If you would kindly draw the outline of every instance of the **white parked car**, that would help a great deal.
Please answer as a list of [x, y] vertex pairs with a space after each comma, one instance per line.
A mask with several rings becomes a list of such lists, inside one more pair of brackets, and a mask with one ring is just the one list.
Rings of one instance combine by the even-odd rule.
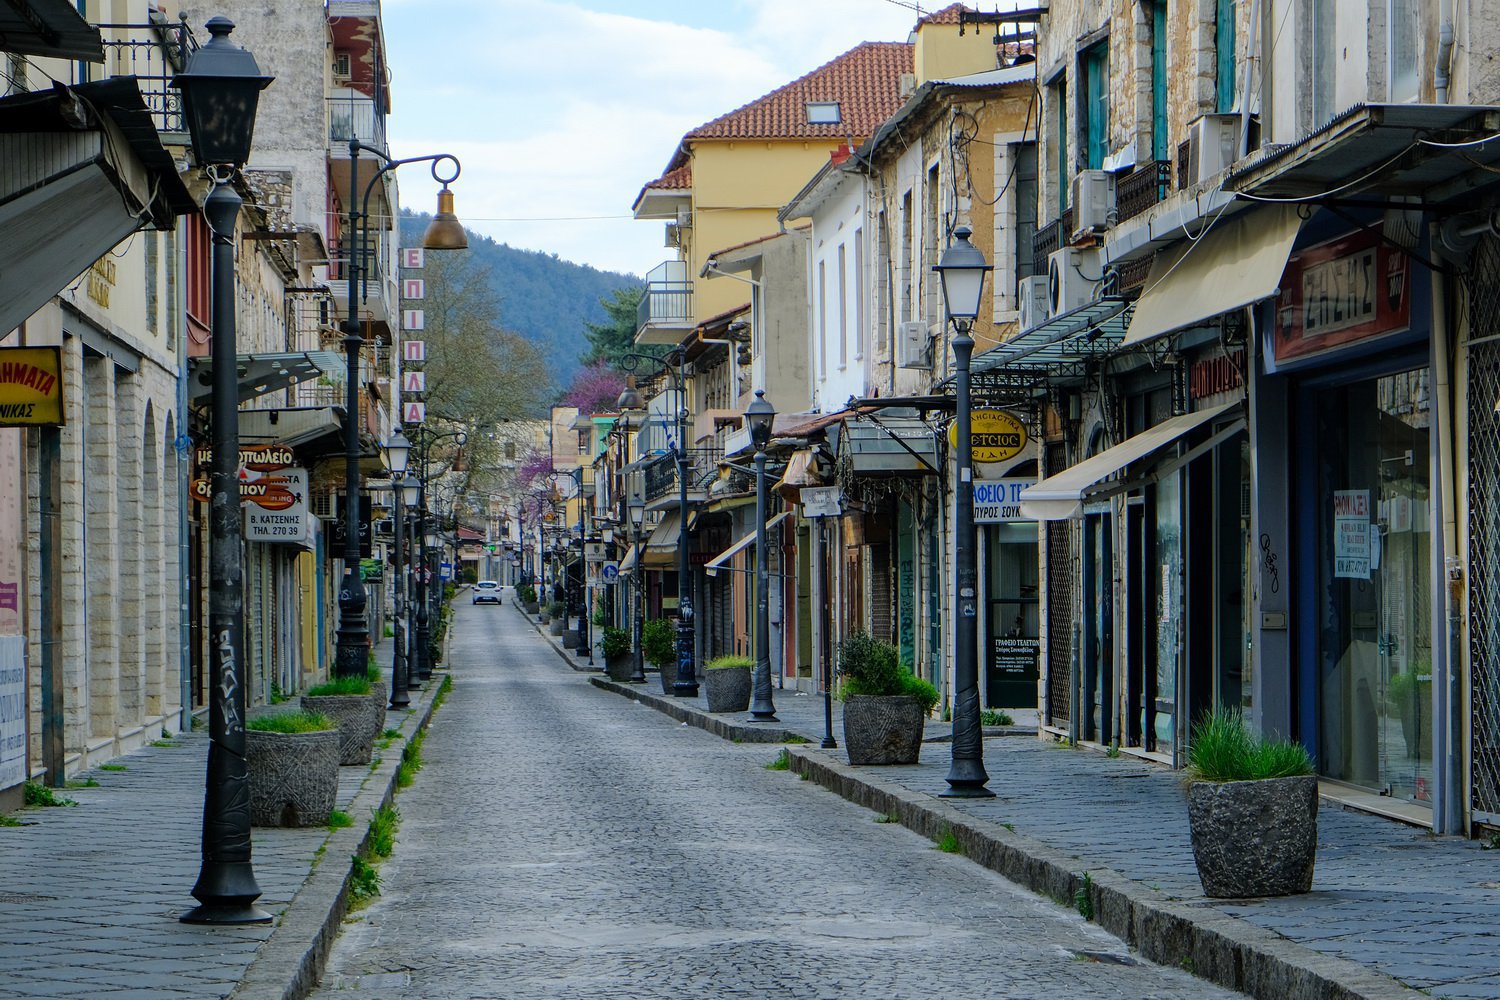
[[474, 585], [472, 592], [472, 602], [475, 606], [480, 603], [492, 603], [498, 605], [502, 603], [502, 593], [499, 585], [496, 581], [482, 580]]

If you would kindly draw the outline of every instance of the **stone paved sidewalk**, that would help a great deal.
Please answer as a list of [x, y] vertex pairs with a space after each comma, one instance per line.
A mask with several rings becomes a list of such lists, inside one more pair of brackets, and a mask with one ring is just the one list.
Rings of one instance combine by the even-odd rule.
[[[849, 796], [862, 781], [918, 806], [941, 805], [994, 830], [996, 839], [1055, 859], [1076, 874], [1117, 881], [1149, 905], [1153, 899], [1223, 933], [1288, 941], [1314, 955], [1373, 970], [1435, 997], [1500, 999], [1500, 850], [1488, 851], [1479, 842], [1435, 836], [1412, 826], [1348, 809], [1324, 798], [1320, 810], [1318, 859], [1313, 892], [1302, 896], [1244, 901], [1211, 901], [1203, 895], [1193, 865], [1184, 797], [1176, 774], [1158, 765], [1126, 756], [1112, 758], [1093, 750], [1072, 748], [1017, 731], [1004, 735], [987, 731], [985, 763], [996, 798], [989, 800], [939, 800], [950, 760], [947, 723], [929, 722], [921, 763], [914, 767], [849, 768], [842, 750], [818, 750], [824, 731], [822, 699], [778, 690], [775, 703], [781, 726], [810, 741], [793, 755], [830, 766], [803, 768], [804, 772]], [[704, 727], [750, 725], [743, 716], [709, 716], [701, 699], [665, 699], [653, 674], [639, 699], [660, 708], [670, 701]], [[841, 718], [834, 703], [834, 737], [842, 743]], [[1378, 986], [1363, 985], [1351, 995], [1380, 995]], [[1260, 995], [1289, 996], [1283, 986], [1268, 986]], [[630, 695], [628, 687], [595, 680], [596, 685]], [[1389, 982], [1392, 995], [1407, 992]]]
[[[267, 948], [283, 948], [259, 978], [273, 980], [259, 995], [278, 996], [301, 974], [298, 967], [338, 894], [308, 892], [315, 870], [326, 869], [338, 885], [368, 821], [370, 807], [388, 794], [403, 741], [391, 746], [378, 766], [341, 768], [338, 807], [354, 817], [354, 828], [331, 832], [326, 828], [253, 830], [253, 867], [263, 894], [258, 903], [277, 918], [270, 924], [238, 927], [187, 925], [177, 919], [196, 903], [189, 894], [199, 872], [208, 736], [197, 730], [166, 739], [79, 776], [75, 784], [92, 778], [98, 786], [58, 790], [77, 806], [25, 809], [16, 814], [22, 826], [0, 828], [0, 998], [69, 996], [121, 998], [224, 997], [235, 991]], [[415, 713], [388, 715], [387, 725], [409, 737], [426, 718], [436, 684], [412, 695]], [[294, 909], [317, 909], [294, 933], [298, 941], [283, 941]], [[376, 657], [388, 663], [389, 640]]]

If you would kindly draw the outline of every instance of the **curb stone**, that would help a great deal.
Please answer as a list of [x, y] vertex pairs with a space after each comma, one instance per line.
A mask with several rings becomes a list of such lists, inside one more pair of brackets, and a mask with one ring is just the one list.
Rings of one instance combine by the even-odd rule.
[[[591, 684], [607, 691], [634, 699], [681, 722], [700, 728], [724, 739], [746, 743], [785, 743], [799, 737], [791, 730], [781, 726], [732, 722], [727, 718], [707, 713], [695, 705], [644, 690], [639, 686], [612, 681], [605, 677], [594, 676], [589, 678]], [[728, 713], [730, 717], [741, 716], [747, 713]]]
[[1323, 955], [1244, 920], [1215, 912], [1205, 906], [1162, 898], [1147, 887], [1106, 868], [1095, 867], [995, 823], [968, 816], [948, 804], [867, 774], [832, 759], [826, 751], [790, 746], [791, 770], [856, 804], [898, 818], [902, 825], [931, 840], [950, 832], [957, 838], [961, 854], [1023, 887], [1069, 906], [1084, 887], [1081, 868], [1088, 867], [1095, 922], [1146, 958], [1160, 965], [1181, 967], [1210, 982], [1264, 1000], [1295, 998], [1421, 1000], [1427, 995], [1404, 986], [1391, 977], [1338, 957]]
[[448, 671], [434, 671], [433, 681], [422, 690], [413, 706], [417, 713], [403, 716], [399, 729], [402, 736], [385, 751], [348, 808], [354, 825], [333, 831], [324, 843], [325, 851], [286, 908], [270, 938], [261, 945], [240, 983], [228, 996], [237, 1000], [300, 1000], [318, 986], [330, 950], [348, 910], [352, 863], [340, 864], [329, 859], [350, 858], [364, 849], [369, 837], [368, 816], [394, 801], [397, 771], [406, 744], [431, 723], [436, 696]]

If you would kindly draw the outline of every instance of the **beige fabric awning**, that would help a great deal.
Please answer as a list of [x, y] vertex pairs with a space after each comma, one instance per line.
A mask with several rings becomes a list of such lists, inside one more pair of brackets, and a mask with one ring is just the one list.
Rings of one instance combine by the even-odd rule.
[[[752, 530], [716, 556], [705, 565], [705, 574], [711, 576], [715, 576], [720, 568], [728, 568], [724, 565], [737, 554], [755, 542], [756, 532]], [[767, 520], [766, 529], [768, 533], [777, 526], [788, 516], [790, 512], [784, 511]]]
[[625, 554], [618, 564], [618, 572], [623, 575], [633, 571], [635, 567], [638, 555], [638, 548], [634, 545], [629, 545]]
[[[1232, 410], [1238, 410], [1242, 404], [1235, 402], [1170, 418], [1022, 491], [1020, 497], [1022, 512], [1028, 517], [1044, 521], [1063, 520], [1081, 514], [1084, 502], [1109, 497], [1127, 484], [1123, 481], [1104, 482], [1116, 473], [1167, 448], [1195, 429]], [[1217, 444], [1220, 439], [1243, 428], [1244, 421], [1242, 417], [1207, 445]], [[1184, 462], [1195, 456], [1185, 456]]]
[[1187, 240], [1160, 253], [1155, 260], [1120, 347], [1138, 345], [1228, 311], [1258, 303], [1276, 293], [1302, 222], [1296, 205], [1274, 205], [1211, 224], [1196, 242]]
[[643, 553], [638, 557], [643, 568], [673, 568], [676, 564], [677, 549], [680, 532], [680, 519], [677, 511], [673, 510], [666, 513], [663, 518], [655, 527], [646, 541]]

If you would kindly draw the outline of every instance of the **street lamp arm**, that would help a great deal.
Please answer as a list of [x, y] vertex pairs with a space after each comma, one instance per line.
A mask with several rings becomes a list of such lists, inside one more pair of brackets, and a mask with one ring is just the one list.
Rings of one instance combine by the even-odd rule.
[[[634, 352], [625, 352], [619, 355], [619, 367], [629, 373], [635, 372], [642, 362], [648, 362], [656, 366], [672, 378], [674, 391], [682, 392], [683, 380], [681, 368], [683, 362], [682, 351], [677, 349], [660, 358], [646, 354]], [[677, 358], [675, 363], [669, 359]]]
[[[419, 162], [432, 162], [431, 173], [433, 179], [445, 187], [455, 182], [461, 173], [461, 163], [453, 154], [441, 153], [398, 159], [392, 159], [381, 151], [361, 143], [357, 140], [350, 140], [350, 150], [361, 150], [373, 153], [383, 161], [381, 166], [370, 179], [363, 194], [361, 204], [361, 215], [367, 215], [368, 203], [375, 186], [386, 174], [402, 166]], [[452, 176], [445, 176], [439, 172], [440, 164], [446, 161], [452, 161]]]

